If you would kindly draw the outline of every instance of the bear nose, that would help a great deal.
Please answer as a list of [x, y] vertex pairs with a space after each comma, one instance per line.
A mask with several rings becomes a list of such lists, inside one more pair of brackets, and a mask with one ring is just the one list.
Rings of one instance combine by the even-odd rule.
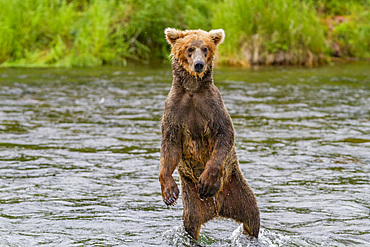
[[194, 64], [194, 68], [197, 73], [199, 73], [203, 70], [204, 66], [204, 62], [202, 61], [196, 61]]

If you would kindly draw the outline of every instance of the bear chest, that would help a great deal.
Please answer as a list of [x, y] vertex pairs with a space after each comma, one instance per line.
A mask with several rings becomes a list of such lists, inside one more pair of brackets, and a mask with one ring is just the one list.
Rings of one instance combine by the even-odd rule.
[[209, 111], [206, 103], [196, 98], [197, 97], [187, 96], [186, 98], [185, 96], [181, 105], [180, 125], [182, 126], [182, 129], [185, 134], [194, 139], [202, 139], [209, 136], [210, 132], [210, 123], [212, 120], [212, 116]]
[[196, 162], [197, 163], [205, 164], [209, 158], [213, 150], [214, 144], [214, 139], [210, 125], [210, 121], [205, 115], [198, 111], [194, 109], [188, 111], [184, 111], [186, 117], [183, 118], [181, 130], [181, 135], [182, 149], [183, 159], [190, 161], [194, 166]]

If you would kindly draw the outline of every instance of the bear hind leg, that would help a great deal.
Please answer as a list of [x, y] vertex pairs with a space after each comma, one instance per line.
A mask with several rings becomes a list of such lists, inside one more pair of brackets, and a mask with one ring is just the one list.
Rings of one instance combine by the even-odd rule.
[[211, 198], [206, 198], [202, 200], [200, 198], [197, 191], [196, 185], [192, 182], [185, 179], [181, 179], [182, 194], [183, 208], [184, 206], [183, 217], [183, 222], [185, 230], [191, 237], [198, 241], [199, 233], [202, 225], [211, 219], [214, 218], [217, 213], [215, 201]]
[[243, 223], [243, 229], [245, 234], [251, 236], [258, 238], [260, 223], [259, 211], [256, 200], [255, 196], [248, 184], [245, 180], [241, 172], [238, 171], [232, 175], [231, 179], [228, 184], [226, 184], [219, 196], [219, 200], [221, 207], [220, 212], [220, 216], [233, 219], [239, 222]]
[[184, 214], [183, 221], [185, 230], [192, 238], [198, 241], [199, 233], [200, 233], [201, 225], [199, 222], [195, 221], [189, 217], [186, 217], [184, 212]]

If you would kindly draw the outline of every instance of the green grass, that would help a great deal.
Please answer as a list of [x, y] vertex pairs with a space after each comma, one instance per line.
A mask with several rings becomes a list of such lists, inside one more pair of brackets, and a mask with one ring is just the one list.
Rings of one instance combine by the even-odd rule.
[[313, 3], [318, 13], [318, 14], [322, 15], [331, 16], [337, 16], [342, 15], [347, 16], [353, 14], [354, 11], [362, 9], [367, 8], [369, 7], [370, 1], [368, 0], [344, 0], [346, 1], [340, 0], [303, 0], [308, 3]]
[[[334, 47], [339, 50], [339, 56], [346, 57], [366, 58], [370, 58], [370, 0], [349, 0], [345, 1], [327, 0], [316, 0], [316, 4], [319, 16], [323, 17], [327, 17], [327, 19], [332, 25], [332, 30], [328, 30], [328, 36], [327, 38], [333, 53], [335, 53], [335, 49], [332, 49]], [[339, 17], [343, 20], [339, 22], [335, 20], [335, 16]]]
[[269, 64], [273, 63], [284, 64], [307, 64], [318, 63], [326, 49], [325, 42], [325, 37], [318, 18], [314, 9], [310, 4], [294, 0], [274, 0], [266, 1], [244, 0], [226, 0], [218, 5], [214, 10], [213, 21], [214, 27], [223, 27], [227, 35], [224, 45], [220, 47], [221, 59], [232, 64], [234, 61], [249, 64]]
[[184, 30], [185, 29], [209, 29], [211, 25], [209, 17], [209, 7], [210, 1], [204, 0], [150, 0], [133, 0], [132, 2], [135, 8], [135, 14], [132, 15], [130, 22], [130, 26], [134, 34], [134, 39], [138, 41], [138, 45], [142, 44], [150, 48], [150, 51], [145, 54], [139, 54], [141, 58], [147, 61], [151, 58], [167, 59], [169, 52], [169, 47], [164, 37], [164, 29], [167, 27], [172, 27]]
[[332, 37], [332, 42], [334, 42], [339, 46], [341, 50], [342, 56], [354, 57], [363, 58], [370, 58], [370, 14], [361, 12], [356, 16], [349, 18], [344, 22], [339, 25], [335, 26], [331, 35]]
[[135, 52], [129, 43], [130, 36], [125, 30], [128, 24], [125, 20], [130, 13], [130, 6], [111, 0], [103, 1], [93, 0], [89, 3], [82, 1], [75, 1], [17, 0], [0, 0], [0, 61], [6, 66], [46, 66], [50, 65], [59, 66], [92, 66], [104, 64], [125, 64], [127, 58], [136, 58]]
[[[0, 0], [0, 66], [93, 66], [105, 64], [124, 65], [129, 61], [134, 60], [146, 63], [155, 60], [168, 60], [169, 46], [164, 38], [163, 30], [167, 27], [173, 27], [181, 29], [199, 29], [223, 28], [226, 33], [225, 43], [220, 46], [220, 61], [231, 64], [301, 64], [309, 66], [325, 62], [333, 53], [333, 45], [340, 49], [340, 56], [346, 57], [369, 58], [369, 22], [369, 0], [350, 0], [346, 1], [326, 0], [219, 0], [215, 1], [207, 0], [71, 0]], [[333, 30], [328, 29], [326, 21], [336, 15], [345, 15], [346, 22], [334, 25]]]

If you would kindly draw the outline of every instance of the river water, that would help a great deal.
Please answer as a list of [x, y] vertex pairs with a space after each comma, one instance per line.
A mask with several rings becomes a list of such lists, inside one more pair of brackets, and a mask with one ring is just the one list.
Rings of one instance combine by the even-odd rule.
[[[160, 122], [166, 97], [172, 81], [170, 64], [161, 66], [109, 67], [70, 69], [36, 69], [0, 68], [0, 246], [190, 246], [191, 242], [182, 229], [182, 200], [174, 207], [167, 207], [162, 201], [158, 179], [161, 135]], [[248, 241], [242, 233], [240, 225], [231, 220], [217, 219], [204, 225], [200, 234], [200, 243], [205, 246], [370, 246], [370, 63], [356, 63], [310, 69], [296, 68], [264, 68], [244, 71], [239, 69], [216, 68], [214, 77], [233, 120], [236, 134], [236, 147], [241, 169], [256, 195], [261, 213], [261, 228], [259, 241]]]

